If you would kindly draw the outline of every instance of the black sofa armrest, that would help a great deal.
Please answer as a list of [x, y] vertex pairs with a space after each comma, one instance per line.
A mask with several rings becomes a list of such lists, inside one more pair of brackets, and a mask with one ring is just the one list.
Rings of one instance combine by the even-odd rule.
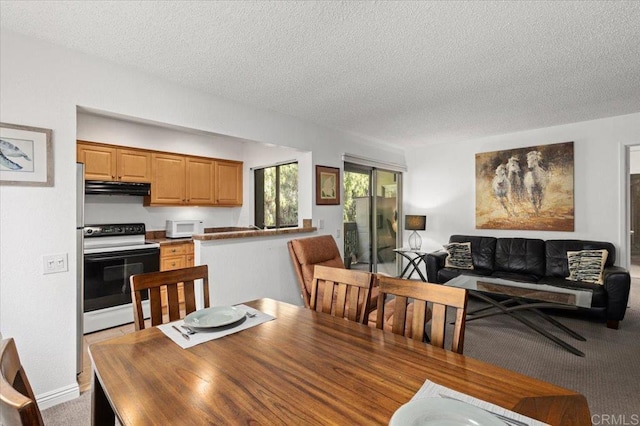
[[438, 280], [438, 271], [445, 267], [445, 260], [448, 254], [445, 250], [442, 250], [426, 254], [426, 260], [427, 280], [432, 283], [440, 283]]
[[604, 286], [607, 293], [607, 308], [606, 312], [607, 326], [610, 328], [618, 328], [618, 322], [624, 318], [625, 312], [627, 307], [630, 289], [630, 273], [624, 268], [616, 266], [604, 267], [603, 275], [604, 281]]

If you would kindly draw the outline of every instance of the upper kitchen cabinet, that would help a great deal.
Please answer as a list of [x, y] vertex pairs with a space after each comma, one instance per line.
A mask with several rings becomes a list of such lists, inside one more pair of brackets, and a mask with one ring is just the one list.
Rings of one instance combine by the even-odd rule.
[[152, 175], [151, 196], [145, 199], [145, 204], [153, 206], [171, 205], [176, 206], [242, 206], [242, 162], [209, 158], [154, 152], [152, 156]]
[[152, 172], [150, 205], [186, 205], [186, 156], [163, 153], [152, 153]]
[[215, 160], [215, 176], [216, 190], [215, 199], [217, 205], [226, 206], [241, 206], [243, 201], [243, 181], [242, 177], [243, 169], [243, 163], [235, 161]]
[[127, 148], [122, 148], [106, 145], [78, 141], [77, 146], [77, 161], [85, 164], [85, 179], [92, 180], [134, 182], [151, 182], [151, 154], [149, 151]]
[[186, 157], [186, 204], [191, 205], [215, 205], [215, 200], [214, 184], [215, 178], [215, 161], [207, 158], [193, 157]]

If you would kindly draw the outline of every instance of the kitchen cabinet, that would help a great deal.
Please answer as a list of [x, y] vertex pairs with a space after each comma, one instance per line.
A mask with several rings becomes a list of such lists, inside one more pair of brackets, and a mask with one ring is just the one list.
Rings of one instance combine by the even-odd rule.
[[77, 161], [85, 164], [85, 179], [90, 180], [134, 182], [151, 182], [151, 195], [144, 198], [144, 206], [241, 206], [243, 199], [243, 163], [239, 161], [194, 156], [124, 147], [83, 141], [78, 140], [77, 145]]
[[[165, 271], [194, 266], [194, 246], [193, 242], [189, 241], [183, 243], [161, 244], [160, 249], [160, 270]], [[178, 283], [178, 288], [179, 302], [181, 310], [184, 309], [184, 291], [182, 283]], [[161, 292], [162, 307], [163, 313], [167, 313], [167, 300], [166, 289], [162, 287]]]
[[77, 161], [85, 164], [85, 179], [92, 180], [134, 182], [151, 182], [151, 151], [129, 148], [124, 148], [94, 143], [89, 143], [78, 140], [77, 147]]
[[154, 153], [152, 155], [152, 173], [150, 203], [152, 205], [184, 205], [186, 201], [186, 156], [164, 153]]
[[214, 205], [214, 182], [215, 160], [206, 158], [160, 153], [153, 153], [152, 158], [152, 186], [150, 200], [150, 205]]
[[186, 157], [186, 205], [215, 205], [215, 189], [214, 185], [215, 179], [215, 161], [211, 159], [198, 157]]
[[242, 162], [220, 160], [216, 160], [215, 165], [215, 177], [216, 189], [215, 200], [217, 205], [232, 206], [241, 206], [243, 199], [243, 187], [242, 170], [243, 166]]

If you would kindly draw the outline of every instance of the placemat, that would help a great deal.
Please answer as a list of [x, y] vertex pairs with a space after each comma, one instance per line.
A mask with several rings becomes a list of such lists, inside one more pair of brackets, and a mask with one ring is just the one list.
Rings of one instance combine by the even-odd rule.
[[494, 413], [507, 417], [516, 421], [522, 422], [529, 426], [548, 426], [547, 424], [504, 408], [500, 406], [488, 402], [451, 389], [428, 380], [426, 380], [422, 387], [418, 391], [411, 400], [426, 398], [442, 398], [447, 396], [454, 399], [464, 402]]
[[228, 326], [205, 329], [197, 329], [197, 333], [189, 335], [188, 340], [172, 327], [175, 326], [181, 330], [187, 332], [181, 327], [184, 323], [184, 319], [156, 326], [174, 342], [184, 349], [192, 347], [202, 343], [220, 338], [258, 325], [275, 319], [275, 317], [241, 304], [234, 306], [252, 316], [247, 316], [242, 320]]

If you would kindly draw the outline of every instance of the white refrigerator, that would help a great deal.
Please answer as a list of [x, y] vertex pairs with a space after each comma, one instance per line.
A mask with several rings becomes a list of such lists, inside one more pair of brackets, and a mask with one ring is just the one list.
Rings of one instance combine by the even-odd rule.
[[84, 164], [77, 163], [76, 212], [76, 257], [77, 261], [76, 282], [77, 289], [76, 324], [77, 329], [76, 344], [77, 366], [77, 374], [82, 373], [83, 361], [83, 337], [84, 289], [84, 260], [83, 243], [84, 213], [85, 196], [84, 189]]

